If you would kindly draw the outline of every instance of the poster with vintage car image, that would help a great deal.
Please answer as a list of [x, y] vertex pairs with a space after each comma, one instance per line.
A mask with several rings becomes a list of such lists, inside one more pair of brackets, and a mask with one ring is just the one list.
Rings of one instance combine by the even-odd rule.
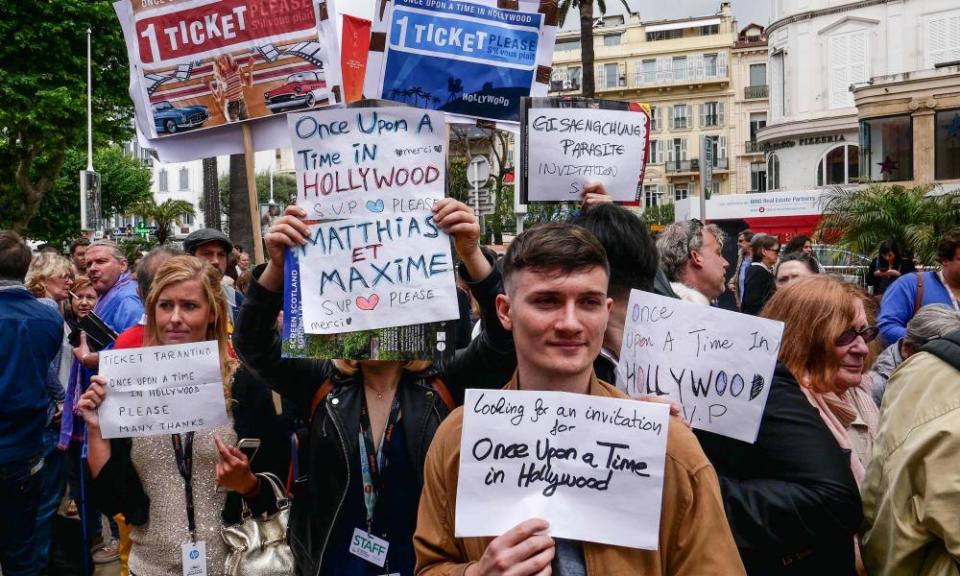
[[113, 5], [123, 24], [132, 74], [131, 95], [138, 109], [152, 119], [148, 138], [158, 138], [281, 114], [288, 111], [330, 106], [343, 101], [333, 0], [120, 0]]

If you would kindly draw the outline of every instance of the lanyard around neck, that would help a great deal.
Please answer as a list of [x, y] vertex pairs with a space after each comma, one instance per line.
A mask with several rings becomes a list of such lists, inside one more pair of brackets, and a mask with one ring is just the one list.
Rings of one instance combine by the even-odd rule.
[[383, 494], [383, 472], [389, 464], [384, 455], [384, 447], [391, 439], [400, 416], [399, 393], [394, 398], [386, 425], [382, 434], [378, 451], [374, 447], [370, 419], [365, 397], [362, 402], [359, 437], [359, 445], [361, 461], [361, 473], [363, 484], [364, 503], [366, 508], [368, 532], [372, 532], [374, 513], [378, 500]]
[[171, 436], [178, 469], [184, 481], [188, 527], [191, 538], [194, 543], [196, 542], [196, 528], [194, 503], [192, 481], [192, 470], [193, 466], [192, 451], [193, 446], [194, 432], [188, 432], [184, 441], [179, 433]]

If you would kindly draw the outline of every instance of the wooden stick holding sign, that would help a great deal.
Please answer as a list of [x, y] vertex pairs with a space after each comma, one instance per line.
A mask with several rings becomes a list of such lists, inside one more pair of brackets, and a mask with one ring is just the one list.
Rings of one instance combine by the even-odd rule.
[[256, 186], [255, 161], [255, 151], [253, 144], [252, 132], [249, 123], [241, 123], [243, 138], [246, 178], [247, 184], [248, 202], [252, 228], [255, 263], [259, 264], [265, 262], [260, 222], [258, 192]]

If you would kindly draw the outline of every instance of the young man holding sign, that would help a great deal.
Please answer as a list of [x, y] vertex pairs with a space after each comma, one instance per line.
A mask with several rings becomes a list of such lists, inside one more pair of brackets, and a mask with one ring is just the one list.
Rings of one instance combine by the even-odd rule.
[[[668, 428], [658, 552], [567, 540], [557, 542], [546, 533], [550, 527], [546, 521], [533, 517], [495, 538], [456, 538], [454, 532], [463, 412], [457, 409], [440, 427], [427, 457], [416, 536], [417, 573], [422, 576], [465, 574], [469, 576], [551, 574], [551, 570], [563, 574], [672, 574], [741, 574], [745, 573], [725, 519], [715, 473], [690, 431], [675, 419]], [[606, 295], [609, 276], [606, 254], [596, 239], [582, 228], [558, 223], [533, 228], [515, 239], [504, 261], [504, 282], [507, 294], [498, 297], [497, 309], [502, 325], [513, 332], [517, 350], [518, 371], [505, 389], [564, 392], [611, 398], [627, 397], [595, 377], [592, 366], [601, 346], [612, 302]]]

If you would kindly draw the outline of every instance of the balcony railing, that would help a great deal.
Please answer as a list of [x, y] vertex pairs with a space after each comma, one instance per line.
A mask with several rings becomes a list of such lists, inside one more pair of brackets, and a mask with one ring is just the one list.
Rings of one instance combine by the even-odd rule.
[[751, 99], [759, 99], [768, 98], [768, 85], [757, 85], [755, 86], [746, 86], [744, 89], [744, 98], [748, 100]]
[[693, 160], [667, 161], [665, 164], [665, 171], [668, 173], [695, 172], [699, 170], [699, 159], [691, 159]]
[[762, 154], [763, 152], [761, 145], [757, 142], [752, 140], [750, 141], [745, 141], [744, 152], [747, 154]]
[[718, 64], [709, 66], [690, 66], [684, 69], [672, 69], [635, 73], [608, 75], [602, 72], [596, 76], [596, 89], [641, 88], [671, 85], [729, 81], [727, 65]]
[[556, 92], [579, 91], [581, 90], [581, 85], [579, 80], [575, 81], [552, 80], [550, 84], [549, 92], [553, 93]]

